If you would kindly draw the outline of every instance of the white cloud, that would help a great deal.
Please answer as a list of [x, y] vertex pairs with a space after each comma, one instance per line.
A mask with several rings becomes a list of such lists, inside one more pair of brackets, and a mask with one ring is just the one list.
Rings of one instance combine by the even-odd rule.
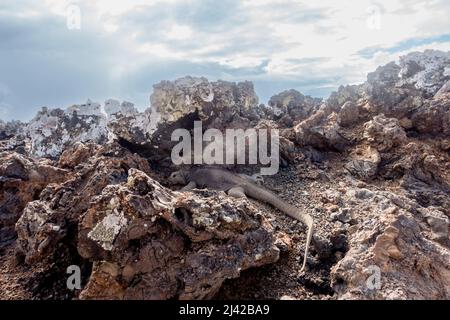
[[192, 37], [193, 33], [191, 28], [189, 26], [183, 25], [173, 24], [170, 28], [166, 34], [167, 38], [171, 40], [188, 40]]
[[[331, 0], [324, 0], [315, 2], [280, 0], [273, 1], [249, 0], [238, 3], [232, 15], [244, 15], [243, 23], [230, 26], [222, 32], [218, 33], [205, 28], [200, 30], [189, 25], [199, 21], [186, 21], [180, 23], [174, 15], [172, 11], [182, 5], [188, 11], [202, 5], [202, 1], [174, 0], [134, 0], [130, 1], [108, 0], [91, 1], [45, 0], [46, 8], [53, 13], [63, 15], [68, 4], [78, 4], [86, 16], [94, 21], [90, 21], [90, 26], [98, 22], [106, 32], [117, 32], [126, 19], [133, 20], [133, 15], [154, 11], [158, 13], [153, 19], [160, 20], [164, 30], [148, 30], [146, 22], [140, 21], [133, 24], [133, 33], [125, 32], [116, 36], [127, 40], [129, 47], [120, 49], [130, 50], [130, 55], [141, 52], [150, 53], [146, 48], [152, 49], [157, 57], [180, 49], [177, 42], [168, 40], [190, 41], [191, 46], [182, 48], [183, 52], [168, 56], [195, 61], [202, 60], [224, 64], [237, 68], [247, 65], [255, 66], [266, 60], [271, 60], [271, 65], [267, 70], [276, 73], [295, 72], [296, 68], [289, 61], [306, 58], [329, 57], [328, 67], [354, 63], [352, 56], [362, 49], [370, 47], [388, 48], [402, 41], [414, 38], [429, 37], [443, 34], [445, 30], [450, 30], [450, 19], [446, 16], [450, 9], [450, 1], [430, 0], [426, 1], [404, 0], [375, 1], [369, 0], [353, 0], [342, 2]], [[225, 50], [219, 55], [208, 56], [208, 52], [215, 51], [224, 45], [234, 50]], [[241, 48], [242, 44], [248, 42], [262, 42], [266, 47], [257, 46]], [[379, 29], [370, 27], [371, 21], [379, 21]], [[138, 34], [148, 35], [147, 41], [137, 37]], [[198, 19], [208, 19], [208, 11]], [[276, 47], [283, 45], [281, 50]]]
[[[82, 69], [83, 77], [71, 79], [71, 85], [85, 81], [91, 75], [100, 73], [104, 80], [102, 91], [108, 92], [119, 89], [130, 91], [132, 84], [147, 88], [153, 83], [140, 84], [150, 78], [144, 74], [155, 74], [162, 78], [172, 78], [181, 74], [207, 75], [214, 78], [224, 77], [228, 80], [251, 80], [286, 84], [286, 89], [293, 85], [298, 89], [308, 91], [311, 87], [332, 88], [342, 84], [362, 82], [367, 73], [409, 51], [430, 48], [450, 50], [449, 0], [350, 0], [346, 1], [324, 0], [318, 1], [280, 0], [223, 0], [219, 2], [210, 0], [132, 0], [128, 1], [110, 0], [47, 0], [40, 2], [29, 0], [2, 0], [0, 15], [9, 19], [0, 24], [0, 34], [8, 35], [0, 52], [2, 58], [21, 65], [29, 63], [20, 60], [16, 50], [27, 50], [26, 57], [42, 62], [42, 56], [50, 54], [60, 58], [57, 63], [69, 70]], [[79, 5], [81, 11], [82, 29], [78, 32], [69, 32], [65, 27], [66, 9], [69, 4]], [[17, 92], [19, 84], [11, 84], [17, 95], [14, 104], [20, 103], [22, 96], [43, 90], [24, 88], [24, 94]], [[10, 76], [4, 72], [0, 76], [0, 81], [8, 84]], [[27, 72], [34, 76], [37, 72], [31, 68]], [[78, 61], [73, 61], [72, 56], [84, 57]], [[276, 93], [264, 90], [263, 95]], [[45, 64], [34, 67], [46, 69]], [[39, 24], [35, 21], [53, 21]], [[63, 79], [63, 73], [54, 79]], [[80, 101], [88, 98], [80, 96]], [[27, 28], [32, 24], [35, 29]]]

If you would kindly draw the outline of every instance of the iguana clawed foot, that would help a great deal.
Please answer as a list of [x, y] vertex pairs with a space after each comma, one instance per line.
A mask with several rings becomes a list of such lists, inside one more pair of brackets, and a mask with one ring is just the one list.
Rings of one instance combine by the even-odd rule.
[[235, 187], [228, 190], [228, 195], [229, 195], [236, 198], [246, 198], [246, 195], [244, 189], [241, 187]]

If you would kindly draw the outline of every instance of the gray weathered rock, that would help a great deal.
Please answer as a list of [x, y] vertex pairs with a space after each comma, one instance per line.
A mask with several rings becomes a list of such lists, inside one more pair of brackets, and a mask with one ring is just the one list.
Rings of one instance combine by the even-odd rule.
[[332, 286], [340, 299], [444, 299], [450, 295], [450, 251], [436, 242], [430, 242], [422, 232], [417, 219], [411, 211], [418, 205], [404, 198], [400, 198], [388, 192], [375, 192], [372, 197], [356, 199], [349, 193], [346, 201], [351, 200], [355, 212], [359, 212], [355, 218], [361, 222], [350, 228], [349, 249], [344, 258], [337, 263], [331, 270]]
[[364, 124], [364, 130], [363, 137], [375, 148], [380, 152], [384, 152], [389, 151], [392, 147], [402, 145], [406, 140], [406, 134], [404, 130], [400, 125], [399, 120], [392, 118], [386, 118], [383, 114], [381, 115], [375, 116], [372, 120]]
[[53, 183], [60, 182], [66, 179], [67, 171], [56, 167], [53, 163], [44, 159], [31, 159], [15, 152], [0, 152], [0, 248], [14, 240], [16, 237], [14, 226], [28, 203], [36, 199], [40, 193], [48, 184]]
[[67, 110], [43, 108], [29, 123], [26, 130], [31, 140], [31, 154], [38, 157], [58, 157], [65, 148], [78, 141], [83, 142], [91, 141], [99, 143], [105, 143], [108, 139], [108, 133], [106, 129], [106, 117], [102, 114], [100, 105], [89, 101], [83, 105], [74, 105]]
[[20, 134], [23, 134], [24, 123], [20, 121], [14, 121], [4, 122], [4, 121], [0, 119], [0, 140], [4, 140]]
[[[275, 114], [279, 117], [283, 116], [283, 120], [287, 126], [292, 126], [294, 121], [300, 121], [304, 120], [308, 117], [317, 109], [318, 109], [323, 99], [313, 98], [309, 96], [305, 96], [301, 93], [296, 90], [288, 90], [280, 93], [271, 97], [268, 104], [273, 109]], [[288, 121], [286, 117], [289, 119]]]
[[361, 115], [360, 106], [355, 103], [351, 101], [346, 101], [342, 106], [339, 112], [339, 116], [338, 120], [339, 124], [340, 125], [344, 127], [349, 126], [352, 124], [358, 123]]
[[225, 124], [230, 122], [236, 114], [245, 117], [257, 118], [256, 110], [258, 106], [258, 99], [255, 93], [251, 82], [242, 82], [238, 84], [224, 81], [210, 82], [205, 78], [184, 77], [176, 80], [172, 82], [168, 81], [163, 81], [155, 85], [151, 100], [152, 107], [160, 114], [161, 120], [165, 123], [172, 123], [190, 114], [197, 113], [200, 120], [205, 122], [216, 120], [216, 124]]
[[399, 64], [401, 69], [399, 74], [401, 78], [399, 85], [413, 84], [418, 89], [422, 90], [432, 97], [450, 78], [450, 53], [436, 50], [426, 50], [423, 52], [412, 52], [400, 58]]
[[378, 171], [378, 167], [381, 161], [381, 157], [379, 153], [375, 148], [368, 146], [361, 146], [352, 151], [350, 156], [350, 160], [346, 163], [345, 167], [349, 172], [358, 177], [364, 179], [368, 179], [375, 176]]

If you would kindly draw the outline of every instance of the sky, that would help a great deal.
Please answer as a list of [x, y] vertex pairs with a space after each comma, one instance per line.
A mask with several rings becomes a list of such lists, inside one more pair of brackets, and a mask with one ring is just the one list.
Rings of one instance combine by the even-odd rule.
[[252, 81], [261, 103], [266, 103], [272, 95], [288, 89], [296, 89], [305, 94], [325, 98], [340, 85], [362, 83], [368, 73], [408, 52], [429, 49], [450, 50], [450, 0], [356, 0], [338, 1], [332, 0], [310, 1], [284, 0], [140, 0], [117, 1], [113, 0], [0, 0], [0, 120], [30, 120], [42, 106], [64, 108], [90, 100], [102, 103], [109, 98], [133, 102], [141, 111], [148, 107], [152, 86], [162, 80], [171, 80], [188, 75], [206, 77], [211, 80]]

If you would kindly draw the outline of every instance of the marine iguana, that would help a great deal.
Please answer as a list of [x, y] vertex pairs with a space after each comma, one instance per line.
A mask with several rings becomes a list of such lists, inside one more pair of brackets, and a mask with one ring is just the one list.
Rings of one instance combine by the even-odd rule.
[[303, 271], [306, 265], [307, 256], [313, 232], [313, 220], [310, 215], [299, 212], [299, 209], [287, 203], [274, 194], [263, 187], [256, 184], [260, 179], [256, 176], [251, 177], [249, 176], [236, 174], [228, 171], [216, 168], [196, 168], [189, 170], [181, 170], [172, 173], [168, 179], [171, 184], [186, 184], [181, 190], [186, 191], [196, 188], [207, 188], [221, 191], [225, 191], [231, 196], [239, 198], [248, 196], [254, 199], [262, 201], [272, 205], [291, 217], [304, 223], [308, 227], [305, 251], [301, 272]]

